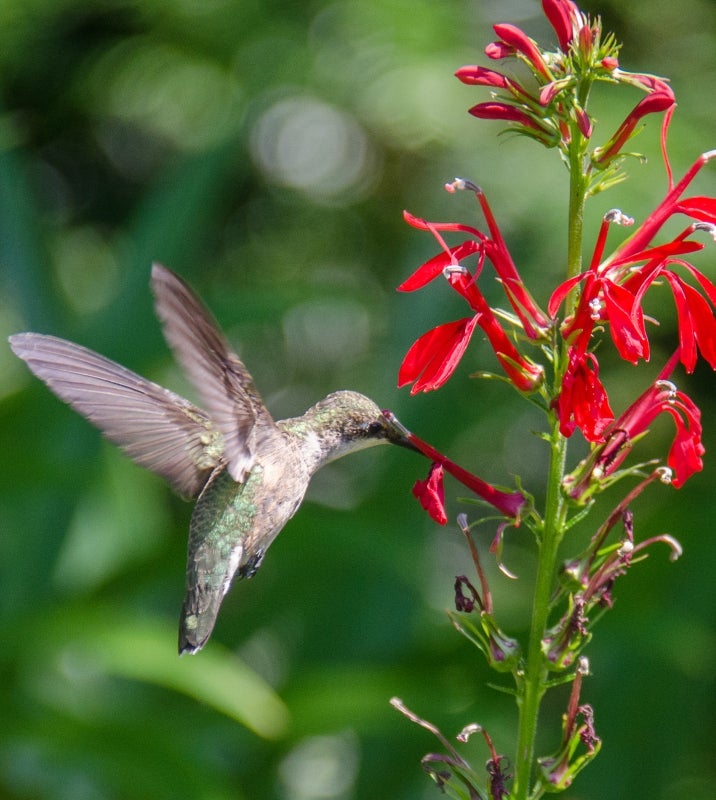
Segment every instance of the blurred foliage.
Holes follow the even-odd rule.
[[[525,279],[559,277],[564,249],[564,175],[554,156],[469,118],[465,108],[484,97],[451,77],[458,65],[480,62],[494,22],[510,20],[538,36],[551,36],[535,2],[313,0],[306,3],[242,0],[0,0],[0,334],[36,329],[79,341],[191,397],[171,361],[151,309],[148,281],[151,260],[164,262],[192,282],[231,335],[275,416],[297,414],[329,390],[348,387],[368,393],[443,450],[484,476],[507,484],[518,470],[529,489],[537,486],[546,458],[524,405],[498,385],[470,383],[469,371],[485,364],[489,349],[478,346],[442,392],[413,399],[395,389],[396,369],[408,344],[429,327],[463,313],[458,300],[436,287],[413,296],[396,296],[394,286],[434,251],[433,241],[402,224],[403,207],[428,218],[470,220],[474,205],[441,192],[442,182],[462,173],[483,184]],[[438,530],[416,507],[409,488],[427,467],[405,452],[368,451],[320,472],[308,502],[272,548],[256,579],[234,586],[207,651],[191,659],[174,657],[190,507],[125,459],[56,399],[3,346],[0,350],[0,443],[1,453],[0,617],[4,633],[1,663],[0,797],[47,800],[280,798],[290,800],[435,797],[418,759],[438,745],[387,705],[393,694],[452,735],[470,721],[480,721],[507,750],[514,720],[510,699],[484,688],[485,669],[447,622],[453,577],[471,568],[456,526]],[[667,530],[680,537],[687,553],[676,565],[654,556],[616,587],[617,609],[605,618],[589,651],[593,675],[585,684],[585,699],[594,705],[604,752],[569,794],[575,798],[713,798],[716,652],[713,522],[716,438],[714,376],[704,371],[681,382],[703,408],[708,450],[705,471],[678,493],[654,489],[636,510],[638,535]],[[624,42],[623,67],[671,76],[680,106],[672,129],[671,154],[676,175],[715,143],[716,16],[709,0],[612,2],[588,4]],[[611,204],[642,218],[664,191],[655,124],[638,141],[651,162],[605,199],[594,200],[589,231]],[[519,635],[530,590],[531,547],[512,534],[505,559],[523,578],[517,584],[494,574],[496,607],[506,629]],[[620,409],[654,370],[603,366]],[[597,113],[606,138],[636,98],[626,94]],[[555,746],[561,709],[556,698],[545,710],[545,749]],[[672,346],[674,330],[663,324],[653,362]],[[712,169],[701,176],[700,192],[715,193]],[[487,758],[474,738],[472,760]]]

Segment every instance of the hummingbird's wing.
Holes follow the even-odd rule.
[[[209,415],[224,436],[226,466],[234,480],[241,483],[252,466],[262,429],[273,428],[274,423],[261,398],[246,367],[231,349],[210,313],[183,280],[168,269],[155,263],[152,269],[152,287],[156,300],[156,312],[163,325],[165,337],[180,364],[199,393]]]
[[[112,361],[79,345],[56,337],[33,333],[22,333],[9,337],[11,348],[54,393],[102,431],[106,438],[118,445],[137,463],[162,476],[182,495],[192,497],[199,493],[216,467],[223,463],[223,445],[221,433],[204,412],[178,395],[140,376]]]

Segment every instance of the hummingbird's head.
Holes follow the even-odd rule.
[[[408,432],[390,412],[384,412],[369,398],[357,392],[344,390],[330,394],[310,409],[305,416],[312,419],[311,429],[319,438],[324,455],[323,463],[334,460],[348,453],[383,443],[397,444],[413,450],[418,450],[410,441]]]

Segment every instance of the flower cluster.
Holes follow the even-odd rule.
[[[494,350],[498,361],[509,379],[520,391],[533,392],[543,381],[543,368],[533,363],[518,350],[476,283],[486,259],[491,262],[525,335],[533,341],[543,338],[551,323],[533,300],[521,279],[482,191],[469,181],[457,179],[445,187],[450,191],[464,189],[473,191],[481,206],[488,225],[489,234],[471,226],[454,223],[431,223],[404,212],[405,220],[414,227],[431,232],[442,248],[441,252],[419,267],[398,289],[405,292],[420,289],[439,276],[444,276],[448,283],[467,303],[473,312],[473,316],[438,326],[420,337],[409,350],[400,368],[398,379],[399,387],[412,382],[411,393],[433,390],[442,386],[453,373],[468,344],[477,325],[483,330]],[[439,231],[457,231],[468,234],[469,238],[454,247],[448,247]],[[473,255],[477,256],[477,266],[472,273],[461,261]]]
[[[716,285],[691,261],[716,235],[716,198],[690,193],[695,178],[716,156],[716,149],[702,153],[678,182],[674,180],[665,145],[676,96],[665,79],[620,68],[617,40],[570,0],[542,0],[542,7],[559,43],[556,51],[542,48],[522,30],[508,23],[493,26],[498,38],[484,51],[490,60],[518,60],[532,74],[529,81],[480,65],[462,66],[455,75],[465,84],[491,89],[491,98],[468,109],[474,117],[502,121],[512,130],[558,151],[570,174],[570,233],[564,280],[533,295],[524,282],[481,187],[462,177],[444,186],[449,192],[468,191],[476,198],[483,223],[433,222],[404,211],[408,225],[431,234],[440,248],[397,288],[405,293],[421,290],[441,278],[470,310],[462,318],[439,324],[414,341],[399,368],[398,385],[411,385],[411,394],[439,389],[453,376],[478,329],[489,343],[501,373],[499,377],[544,411],[549,430],[541,435],[551,449],[544,513],[520,485],[513,491],[499,489],[466,472],[407,431],[407,439],[433,462],[428,478],[415,484],[413,492],[434,520],[446,524],[443,472],[450,473],[502,515],[491,549],[499,558],[505,528],[522,523],[534,533],[540,559],[528,647],[501,631],[465,514],[457,522],[466,536],[479,579],[479,591],[464,574],[455,579],[455,612],[450,612],[451,623],[481,651],[494,671],[513,674],[520,717],[513,792],[520,799],[568,787],[576,774],[600,750],[591,707],[578,701],[587,663],[582,651],[592,637],[593,611],[612,607],[613,584],[656,542],[666,543],[675,559],[681,552],[678,542],[666,533],[636,541],[630,504],[653,482],[679,487],[703,467],[701,412],[693,401],[672,382],[676,369],[693,372],[700,357],[716,370]],[[629,144],[648,115],[662,114],[661,145],[667,178],[666,193],[640,224],[617,208],[605,212],[586,270],[581,261],[584,208],[587,200],[623,179]],[[621,413],[615,412],[602,376],[599,358],[608,344],[629,364],[635,365],[652,357],[645,299],[654,286],[668,287],[674,303],[678,330],[672,353],[651,383]],[[557,753],[531,761],[539,702],[547,687],[545,675],[561,673],[574,684]],[[556,581],[558,548],[570,527],[585,518],[595,496],[627,477],[640,479],[615,506],[581,555],[568,560]],[[449,744],[451,756],[426,756],[432,775],[443,788],[456,775],[472,797],[506,797],[506,759],[493,751],[486,790],[476,789],[476,775]],[[633,87],[644,93],[623,121],[594,145],[597,126],[586,105],[596,82]],[[656,418],[666,414],[676,429],[664,463],[629,465],[627,461]],[[576,465],[568,466],[568,441],[579,432],[589,451]],[[507,303],[499,309],[487,301],[485,279],[496,279]],[[615,226],[633,231],[610,251],[606,246]],[[401,706],[402,712],[446,741],[434,728]],[[676,235],[670,233],[674,220],[685,216],[687,223]],[[606,542],[622,522],[624,533],[616,544]],[[434,764],[449,765],[451,770],[435,771]],[[534,296],[549,298],[543,309]]]
[[[567,156],[575,146],[586,153],[595,128],[580,99],[588,93],[584,82],[606,81],[627,84],[647,92],[604,145],[592,149],[586,170],[589,195],[615,181],[626,145],[646,114],[666,111],[661,141],[670,185],[663,199],[629,238],[605,258],[607,235],[612,225],[629,226],[635,221],[617,209],[607,211],[587,270],[570,276],[553,290],[545,311],[540,308],[522,280],[482,189],[466,179],[455,179],[445,189],[473,191],[485,220],[486,230],[458,222],[431,222],[404,211],[407,224],[432,234],[442,250],[422,265],[397,288],[412,293],[441,276],[468,305],[471,315],[434,327],[412,343],[399,369],[398,386],[411,385],[411,394],[439,389],[455,371],[478,327],[485,335],[507,380],[523,394],[540,391],[558,416],[561,435],[569,438],[577,428],[596,449],[591,458],[592,470],[570,486],[574,500],[591,488],[589,478],[601,479],[615,472],[636,439],[661,411],[673,416],[677,431],[668,459],[676,489],[702,467],[701,427],[698,409],[683,392],[663,390],[675,365],[674,358],[640,399],[615,419],[594,350],[602,331],[606,328],[619,355],[631,364],[650,359],[650,349],[643,303],[650,287],[667,283],[674,298],[679,324],[678,359],[688,373],[694,370],[699,354],[716,369],[716,286],[685,257],[704,248],[704,234],[716,240],[716,197],[684,195],[697,174],[716,154],[716,150],[702,154],[678,183],[674,183],[666,151],[666,133],[675,104],[674,93],[663,78],[620,70],[613,36],[603,37],[599,20],[593,21],[569,0],[545,0],[542,5],[561,45],[556,53],[543,50],[519,28],[504,23],[493,27],[500,38],[485,49],[491,59],[517,58],[525,63],[533,73],[535,88],[529,88],[501,72],[475,65],[461,67],[456,74],[463,83],[493,88],[496,97],[469,109],[475,117],[507,121],[512,129],[560,149]],[[557,330],[566,348],[553,362],[555,393],[545,391],[545,367],[534,360],[520,343],[545,344]],[[479,285],[486,261],[490,263],[511,308],[511,313],[491,307]],[[668,220],[676,215],[688,216],[690,223],[668,242],[653,242]],[[463,240],[450,246],[442,236],[447,233],[463,233]]]

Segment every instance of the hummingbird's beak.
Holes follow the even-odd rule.
[[[383,410],[383,414],[386,424],[386,437],[389,442],[411,450],[415,452],[422,452],[412,441],[413,434],[406,428],[402,424],[392,412],[388,410]]]

